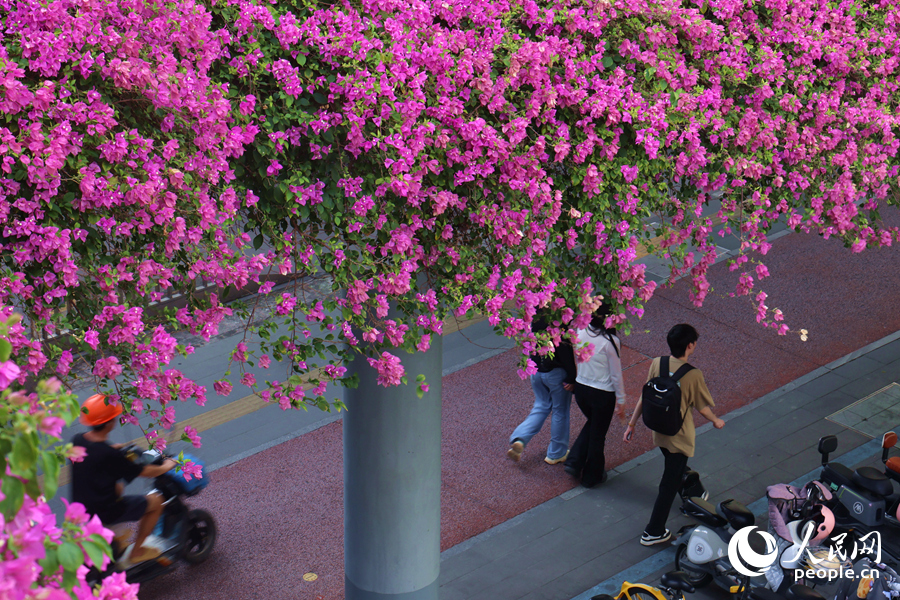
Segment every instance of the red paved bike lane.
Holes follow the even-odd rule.
[[[747,298],[725,298],[737,279],[724,262],[714,266],[710,280],[717,289],[699,310],[690,304],[685,280],[655,295],[641,321],[636,318],[623,355],[630,406],[634,403],[646,375],[649,357],[666,352],[665,333],[674,322],[691,322],[700,332],[700,344],[692,362],[703,370],[721,416],[797,378],[848,353],[900,329],[900,312],[895,298],[898,288],[898,249],[876,249],[854,256],[836,242],[803,235],[790,235],[777,240],[765,261],[772,275],[759,286],[769,294],[768,305],[783,310],[792,328],[809,330],[809,340],[803,343],[795,333],[781,337],[755,323],[755,312]],[[184,568],[142,586],[143,599],[343,599],[343,579],[341,422],[336,422],[212,473],[211,486],[192,503],[211,511],[218,520],[220,537],[213,556],[203,565]],[[525,416],[533,403],[530,385],[515,376],[516,351],[510,351],[443,378],[442,549],[446,549],[575,487],[559,466],[549,466],[542,461],[549,438],[549,425],[532,440],[521,463],[512,463],[505,458],[509,433]],[[636,444],[621,445],[622,423],[614,422],[609,433],[607,455],[611,468],[650,449],[650,434],[641,427]],[[583,420],[573,403],[573,440]]]

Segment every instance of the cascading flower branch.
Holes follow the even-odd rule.
[[[103,572],[109,564],[112,553],[109,546],[113,533],[104,527],[98,518],[87,514],[83,505],[67,502],[64,517],[60,522],[47,503],[56,495],[60,469],[65,460],[80,461],[84,456],[84,449],[61,443],[61,430],[78,416],[78,400],[61,389],[61,382],[55,378],[40,381],[33,392],[22,391],[15,382],[22,368],[11,358],[10,331],[22,318],[17,314],[0,318],[0,449],[4,458],[0,482],[0,595],[11,600],[44,599],[48,600],[102,598],[110,600],[135,600],[138,586],[128,584],[122,573],[109,576],[94,587],[85,581],[90,567]]]
[[[237,193],[232,162],[256,136],[256,125],[234,123],[227,87],[211,79],[208,72],[224,51],[220,32],[210,27],[212,16],[203,5],[189,0],[155,3],[125,1],[65,0],[13,2],[0,0],[5,22],[0,59],[0,302],[7,316],[15,306],[27,319],[10,330],[12,353],[22,365],[19,382],[47,371],[69,379],[83,357],[98,386],[125,402],[126,419],[146,425],[148,418],[171,428],[172,401],[205,401],[206,390],[176,369],[165,369],[175,355],[191,353],[193,348],[177,343],[172,334],[179,327],[209,339],[230,311],[215,295],[196,295],[197,283],[242,289],[275,261],[274,254],[247,254],[241,249],[247,241],[233,232],[233,221],[246,197]],[[189,305],[176,311],[154,304],[165,296],[186,296]]]
[[[320,308],[299,292],[280,299],[292,332],[275,340],[264,336],[261,351],[293,359],[295,374],[272,393],[284,406],[311,401],[295,391],[303,375],[316,379],[315,356],[329,350],[342,359],[357,351],[368,352],[386,385],[406,380],[395,353],[427,348],[447,315],[485,314],[503,334],[523,340],[523,375],[530,373],[524,354],[548,342],[532,337],[529,324],[538,308],[550,309],[557,318],[547,337],[556,339],[585,324],[601,293],[615,308],[614,324],[641,312],[657,287],[636,261],[640,244],[673,262],[672,279],[686,273],[693,283],[691,297],[698,306],[711,291],[706,274],[716,258],[716,234],[736,233],[742,240],[741,255],[730,261],[737,278],[733,294],[750,298],[760,323],[788,332],[781,310],[770,311],[755,285],[769,273],[759,257],[768,251],[767,231],[780,219],[793,229],[840,237],[853,251],[894,242],[899,233],[879,221],[878,207],[897,202],[898,7],[890,1],[821,3],[808,0],[662,0],[477,1],[472,2],[365,0],[323,6],[304,1],[273,3],[233,0],[213,6],[216,22],[230,31],[227,62],[216,75],[229,82],[230,99],[241,107],[239,121],[259,126],[259,143],[240,159],[242,179],[257,199],[248,210],[248,230],[270,243],[299,276],[323,275],[344,292]],[[709,217],[707,207],[720,196],[722,206]]]

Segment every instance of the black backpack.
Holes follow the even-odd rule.
[[[644,385],[642,393],[642,415],[645,425],[650,429],[664,435],[672,436],[678,433],[682,426],[685,416],[681,411],[681,391],[678,382],[684,375],[694,368],[691,364],[684,364],[673,374],[669,376],[669,356],[660,358],[660,375],[651,379]]]

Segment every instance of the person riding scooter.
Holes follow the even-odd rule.
[[[139,521],[138,529],[130,554],[126,553],[125,558],[128,563],[134,564],[152,559],[159,555],[159,549],[142,545],[153,530],[161,514],[163,498],[158,492],[145,495],[123,495],[124,487],[121,480],[129,483],[138,477],[155,478],[173,469],[177,463],[169,458],[159,465],[142,465],[129,461],[119,449],[119,445],[109,444],[107,440],[123,410],[121,404],[110,404],[104,394],[94,394],[82,404],[81,423],[90,426],[91,430],[76,435],[73,439],[73,445],[85,448],[87,454],[82,461],[73,463],[72,472],[72,501],[82,503],[88,512],[97,515],[105,526],[132,521]]]

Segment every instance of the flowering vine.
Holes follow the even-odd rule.
[[[260,127],[254,151],[241,156],[243,183],[254,191],[246,228],[291,263],[295,275],[326,278],[344,293],[327,301],[284,292],[280,300],[291,334],[269,338],[281,319],[266,322],[260,352],[291,358],[295,377],[271,392],[286,405],[309,401],[291,392],[302,376],[316,378],[315,358],[330,350],[337,359],[364,350],[386,386],[406,381],[398,355],[427,348],[447,315],[485,314],[500,332],[523,341],[522,374],[531,372],[526,357],[536,342],[529,325],[537,308],[549,308],[557,318],[546,337],[556,340],[582,325],[602,294],[615,310],[609,324],[627,325],[627,315],[639,316],[657,287],[636,261],[640,245],[672,262],[672,277],[689,276],[693,303],[700,305],[712,290],[706,275],[717,257],[716,235],[737,234],[743,245],[729,266],[736,276],[734,292],[752,302],[759,322],[784,334],[789,330],[780,309],[770,309],[756,284],[767,276],[768,231],[780,219],[796,230],[840,237],[854,252],[871,245],[891,245],[899,233],[880,222],[877,207],[897,202],[897,95],[898,9],[892,2],[839,2],[822,11],[819,3],[805,0],[640,1],[632,0],[417,2],[370,0],[322,6],[312,2],[261,3],[231,0],[212,9],[230,35],[229,61],[217,76],[229,81],[232,101],[241,105],[240,120]],[[714,198],[722,198],[717,213],[703,216]]]
[[[112,554],[109,546],[113,533],[101,525],[98,517],[89,515],[80,503],[68,503],[63,520],[59,521],[46,502],[56,494],[60,469],[65,460],[80,461],[84,455],[84,449],[60,442],[62,428],[74,421],[79,411],[77,399],[61,390],[61,382],[55,378],[41,381],[31,393],[16,388],[15,381],[21,369],[10,357],[9,331],[22,319],[20,315],[0,319],[0,429],[0,449],[4,458],[0,489],[0,595],[13,600],[79,598],[136,599],[137,587],[126,583],[122,573],[105,578],[95,589],[85,581],[90,566],[104,572]]]

